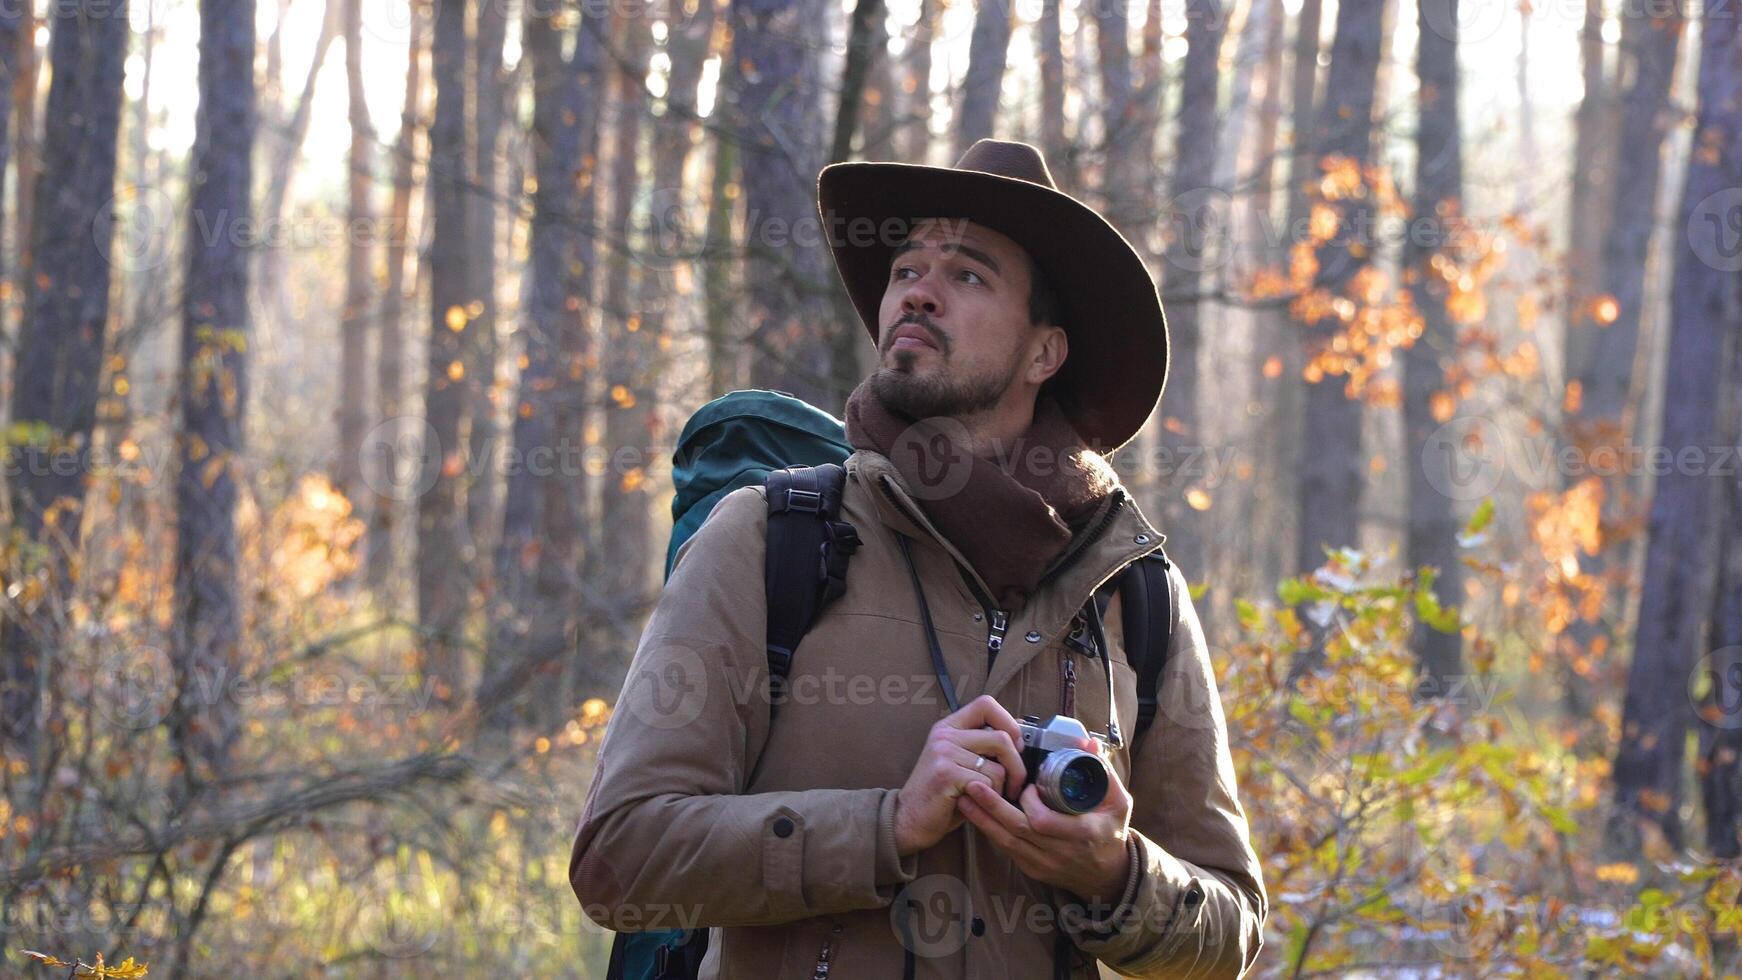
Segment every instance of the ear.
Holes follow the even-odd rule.
[[[1068,339],[1064,328],[1052,325],[1043,325],[1036,328],[1036,335],[1031,339],[1024,377],[1031,384],[1039,386],[1061,369],[1068,355]]]

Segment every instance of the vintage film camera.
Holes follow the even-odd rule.
[[[1102,736],[1090,734],[1080,721],[1068,716],[1056,715],[1044,721],[1033,715],[1018,720],[1018,726],[1022,736],[1021,757],[1030,779],[1037,787],[1041,800],[1056,812],[1079,814],[1095,809],[1105,799],[1112,776],[1097,749]]]

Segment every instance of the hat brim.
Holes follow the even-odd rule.
[[[906,231],[901,223],[927,217],[963,218],[1003,233],[1027,250],[1055,290],[1069,340],[1069,353],[1057,379],[1067,397],[1059,399],[1078,434],[1093,448],[1105,452],[1124,446],[1147,423],[1164,390],[1168,369],[1167,323],[1153,279],[1129,241],[1095,211],[1065,193],[1020,179],[976,171],[887,162],[845,162],[823,168],[818,181],[818,206],[839,274],[874,345],[879,337],[879,314],[895,246]],[[903,228],[895,237],[886,229]]]

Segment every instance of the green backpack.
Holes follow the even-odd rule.
[[[673,526],[664,571],[668,580],[678,549],[699,529],[716,504],[735,489],[765,485],[769,510],[766,547],[765,594],[768,604],[767,650],[771,687],[777,691],[786,683],[794,651],[823,608],[845,592],[847,564],[861,543],[853,526],[839,520],[845,473],[842,465],[851,452],[841,421],[788,393],[742,389],[717,398],[696,411],[682,429],[673,456]],[[1174,588],[1166,555],[1158,549],[1111,579],[1092,598],[1103,612],[1116,588],[1121,593],[1127,654],[1138,675],[1139,711],[1133,739],[1141,738],[1156,714],[1161,674],[1173,629]],[[707,928],[619,933],[615,935],[607,973],[608,980],[694,980],[708,947]]]
[[[793,651],[823,605],[844,593],[847,560],[859,544],[853,527],[838,520],[845,473],[841,466],[851,452],[841,421],[788,393],[742,389],[713,400],[695,412],[682,429],[673,457],[673,525],[664,570],[668,580],[678,551],[726,495],[747,486],[767,486],[770,509],[766,584],[771,684],[784,684]],[[687,980],[696,976],[707,948],[708,930],[657,930],[615,935],[607,974],[608,980]],[[822,554],[820,563],[808,558]]]

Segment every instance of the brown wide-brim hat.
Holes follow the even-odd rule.
[[[1165,318],[1155,283],[1135,249],[1110,223],[1084,203],[1058,189],[1039,150],[1026,143],[985,139],[974,144],[952,168],[888,162],[846,162],[824,167],[818,179],[818,206],[839,274],[874,345],[879,337],[879,316],[894,250],[913,222],[925,218],[966,219],[1002,233],[1026,249],[1057,295],[1070,348],[1057,378],[1058,400],[1081,437],[1093,449],[1107,453],[1127,443],[1143,426],[1160,400],[1168,370],[1168,340]]]

